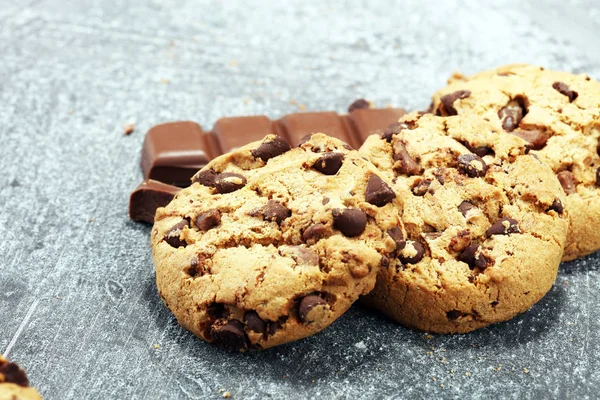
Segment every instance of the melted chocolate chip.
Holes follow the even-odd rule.
[[[333,226],[341,231],[346,237],[354,237],[360,235],[365,229],[367,221],[367,217],[366,213],[359,209],[353,208],[346,208],[344,209],[334,209],[332,212],[334,222]]]
[[[478,208],[471,203],[466,201],[463,201],[458,207],[459,211],[461,212],[464,217],[466,217],[467,213],[472,209]]]
[[[211,328],[211,335],[216,345],[233,350],[242,350],[247,348],[248,344],[248,340],[242,323],[236,320],[226,321],[227,322],[217,321]]]
[[[468,150],[480,157],[483,157],[489,154],[493,154],[494,153],[492,149],[490,147],[486,146],[474,146],[467,142],[461,142]]]
[[[458,157],[458,171],[473,178],[476,177],[481,177],[485,176],[487,170],[487,166],[481,157],[473,154],[463,154]]]
[[[192,178],[192,182],[195,183],[199,183],[202,185],[210,187],[214,187],[215,185],[215,181],[218,174],[213,170],[209,169],[207,169],[199,172],[195,175]]]
[[[302,238],[305,242],[311,239],[319,239],[323,237],[327,232],[327,226],[321,223],[317,223],[310,226],[303,232],[302,237]]]
[[[290,150],[291,148],[289,144],[285,140],[278,136],[271,140],[263,143],[256,149],[252,151],[252,155],[257,158],[259,158],[265,162],[272,158],[280,155]]]
[[[217,193],[225,194],[233,192],[240,189],[246,185],[246,178],[240,174],[228,172],[225,172],[218,175],[215,180],[215,186]]]
[[[202,213],[197,216],[195,221],[196,225],[200,230],[205,231],[217,226],[221,223],[221,213],[216,209],[212,209]]]
[[[558,214],[562,214],[564,210],[564,207],[562,203],[559,199],[555,199],[552,204],[547,211],[552,211],[550,210],[557,212]]]
[[[442,113],[442,115],[450,116],[457,115],[457,111],[454,107],[454,102],[459,99],[464,99],[470,96],[471,92],[467,90],[461,90],[442,96],[440,99],[441,105],[444,107],[440,110]]]
[[[403,264],[415,264],[421,261],[424,256],[425,252],[425,248],[423,244],[417,241],[408,240],[403,248],[400,252],[399,257],[398,257]]]
[[[393,135],[399,134],[402,130],[407,129],[412,129],[415,127],[403,122],[401,123],[394,123],[388,126],[381,135],[382,139],[386,140],[387,142],[391,142]]]
[[[414,195],[419,196],[424,196],[429,190],[432,180],[430,179],[424,179],[420,181],[413,187],[412,191]],[[433,190],[430,191],[433,193]]]
[[[318,159],[313,166],[313,168],[322,173],[326,175],[334,175],[338,172],[342,165],[344,158],[344,154],[336,152],[331,152],[325,154]]]
[[[545,147],[548,140],[548,136],[542,131],[537,129],[527,130],[520,129],[516,129],[510,133],[523,139],[529,143],[527,147],[533,150],[539,150]]]
[[[505,131],[510,132],[514,131],[518,127],[526,112],[523,102],[518,99],[514,99],[509,101],[507,105],[499,111],[498,115],[502,122],[502,126]]]
[[[269,200],[266,205],[262,208],[261,213],[265,220],[275,222],[280,225],[282,221],[291,216],[291,211],[279,202],[274,200]]]
[[[165,233],[164,240],[171,246],[175,248],[186,247],[187,245],[186,241],[181,239],[180,238],[182,232],[185,227],[189,227],[189,221],[184,219],[176,224]]]
[[[419,165],[408,152],[405,145],[400,141],[396,141],[393,145],[393,150],[394,152],[393,157],[396,162],[399,162],[399,165],[395,165],[395,169],[401,174],[410,176],[419,174],[422,171]]]
[[[514,233],[520,233],[518,222],[514,219],[509,217],[504,217],[495,222],[486,232],[486,236],[489,237],[493,235],[504,235]]]
[[[369,203],[374,205],[378,207],[382,207],[395,199],[395,194],[388,184],[382,180],[378,175],[372,174],[369,179],[366,187],[365,200]]]
[[[387,230],[388,235],[393,239],[396,244],[396,250],[400,250],[407,244],[404,240],[404,236],[400,227],[397,226],[395,227]]]
[[[28,387],[29,384],[28,379],[25,373],[17,364],[11,362],[7,362],[0,365],[0,375],[3,376],[3,380],[0,380],[0,383],[12,383],[24,387]]]
[[[569,171],[562,171],[557,174],[557,177],[564,191],[567,195],[572,194],[576,192],[575,184],[575,180],[573,174]]]
[[[493,260],[482,252],[479,244],[473,243],[464,249],[462,253],[459,255],[458,260],[463,262],[467,264],[470,269],[478,268],[482,270],[489,266],[493,265]]]
[[[311,294],[306,296],[300,301],[299,305],[298,312],[300,319],[304,322],[311,322],[309,318],[309,314],[311,310],[318,306],[327,305],[327,302],[320,296],[316,294]]]
[[[568,97],[569,101],[569,102],[573,102],[578,96],[578,93],[570,89],[568,85],[563,82],[554,82],[552,86],[552,87],[560,93]]]
[[[350,113],[355,110],[360,109],[366,109],[370,108],[370,104],[367,100],[363,99],[356,99],[348,108],[348,112]]]
[[[265,333],[267,328],[267,323],[262,319],[261,319],[256,311],[247,311],[244,316],[244,321],[249,330],[259,333]]]

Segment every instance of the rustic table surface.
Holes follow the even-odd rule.
[[[392,105],[421,110],[452,71],[473,72],[511,62],[527,62],[600,77],[600,5],[596,0],[390,1],[222,1],[28,0],[0,0],[0,285],[0,350],[27,369],[33,385],[48,399],[173,399],[220,398],[226,390],[234,398],[532,398],[597,398],[600,394],[600,254],[563,265],[554,287],[540,303],[516,319],[463,336],[432,336],[404,329],[357,305],[328,330],[305,340],[263,352],[231,354],[201,342],[179,326],[157,295],[149,245],[150,226],[131,222],[127,217],[128,194],[141,180],[139,157],[145,131],[160,122],[190,118],[209,128],[219,116],[264,114],[275,118],[301,109],[343,111],[356,97],[366,97],[379,106]],[[125,137],[122,125],[135,122],[135,133]]]

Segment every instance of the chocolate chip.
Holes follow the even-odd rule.
[[[315,308],[315,307],[320,306],[327,305],[327,302],[323,298],[316,294],[312,294],[304,297],[300,302],[298,310],[299,315],[300,319],[304,322],[313,322],[309,317],[309,312]]]
[[[218,175],[215,180],[215,186],[217,193],[226,194],[238,190],[246,185],[246,178],[240,174],[228,172],[225,172]]]
[[[574,176],[573,175],[570,171],[562,171],[557,174],[557,176],[559,181],[563,189],[566,194],[572,194],[576,192]]]
[[[182,232],[185,227],[189,227],[189,221],[184,219],[176,224],[165,233],[164,240],[170,245],[175,248],[186,247],[187,245],[186,241],[181,239],[180,238]]]
[[[389,266],[389,258],[387,256],[383,255],[381,258],[380,265],[381,267],[386,268]]]
[[[461,314],[459,311],[455,310],[451,310],[446,313],[447,315],[447,319],[453,321],[451,320],[456,320]]]
[[[197,276],[201,276],[205,274],[207,272],[206,270],[205,263],[206,259],[203,255],[198,255],[198,256],[192,259],[189,266],[186,271],[189,276],[193,278]]]
[[[233,350],[241,350],[247,348],[248,342],[243,324],[239,321],[235,320],[225,322],[217,321],[211,328],[211,334],[215,344],[222,347]]]
[[[542,131],[537,129],[527,130],[520,129],[516,129],[510,133],[523,139],[529,143],[527,147],[533,150],[539,150],[543,148],[546,144],[548,140],[548,136]]]
[[[552,86],[552,87],[560,93],[568,97],[569,101],[569,102],[573,102],[578,96],[578,93],[570,89],[568,85],[563,82],[554,82]]]
[[[400,261],[404,264],[415,264],[422,260],[425,253],[425,249],[424,245],[417,241],[408,240],[403,248],[400,252],[399,257]]]
[[[454,107],[454,102],[459,99],[464,99],[470,96],[471,92],[467,90],[460,90],[443,96],[439,99],[443,108],[441,111],[443,115],[450,116],[457,115],[457,111]]]
[[[458,171],[473,178],[476,177],[481,177],[485,176],[487,170],[487,166],[481,157],[473,154],[463,154],[458,157]]]
[[[202,170],[192,177],[192,182],[195,183],[199,183],[202,185],[210,187],[214,187],[215,185],[215,181],[218,175],[215,171],[210,169],[205,169],[207,170]]]
[[[365,196],[365,200],[369,203],[378,207],[382,207],[390,202],[396,198],[395,194],[388,184],[382,180],[378,175],[372,174],[367,183]]]
[[[343,153],[334,152],[330,152],[325,154],[318,159],[313,166],[313,168],[322,173],[326,175],[334,175],[338,172],[342,165],[344,157]]]
[[[493,235],[504,235],[512,233],[520,233],[518,222],[514,219],[509,217],[504,217],[495,222],[491,227],[487,229],[486,234],[487,238]]]
[[[279,321],[270,321],[268,324],[268,335],[272,335],[275,334],[277,330],[281,327],[282,323],[278,320]]]
[[[207,312],[211,318],[215,319],[219,319],[224,318],[228,315],[228,311],[224,305],[225,304],[217,303],[211,303],[207,308]]]
[[[393,239],[396,244],[396,250],[400,250],[407,244],[404,240],[404,236],[400,227],[397,226],[395,227],[387,230],[388,235]]]
[[[280,155],[290,150],[291,148],[289,144],[285,140],[278,136],[272,140],[262,143],[259,147],[252,151],[253,156],[261,159],[265,162],[272,158]]]
[[[249,330],[259,333],[266,333],[267,324],[264,320],[260,318],[257,312],[252,310],[245,313],[244,318],[245,323]]]
[[[508,102],[507,105],[498,112],[498,116],[502,121],[502,126],[505,131],[510,132],[514,131],[518,127],[526,112],[522,100],[515,99]]]
[[[350,113],[355,110],[358,109],[366,109],[370,108],[370,104],[367,100],[363,99],[356,99],[348,108],[348,112]]]
[[[393,150],[394,152],[393,157],[395,161],[401,163],[397,166],[395,166],[399,173],[410,176],[419,174],[422,171],[419,165],[412,157],[408,152],[405,145],[400,141],[396,141],[393,145]]]
[[[327,226],[321,223],[317,223],[310,226],[303,232],[302,237],[302,238],[305,242],[311,239],[319,239],[324,236],[327,232]]]
[[[472,243],[464,249],[462,253],[459,255],[458,260],[463,262],[467,264],[470,269],[478,268],[482,270],[493,264],[493,260],[482,252],[480,245],[476,243]]]
[[[429,190],[432,180],[430,179],[425,179],[418,181],[418,183],[413,187],[412,192],[417,196],[424,196]],[[433,189],[431,192],[433,193]]]
[[[195,221],[196,225],[200,230],[205,231],[217,226],[221,223],[221,213],[216,209],[212,209],[202,213],[197,216]]]
[[[597,149],[597,153],[600,157],[600,138],[598,141],[597,147],[596,151]]]
[[[598,168],[596,172],[596,186],[600,186],[600,168]]]
[[[334,209],[332,212],[334,222],[333,226],[341,231],[345,236],[352,237],[360,235],[365,229],[367,221],[367,217],[366,213],[359,209],[353,208],[346,208],[344,209]]]
[[[466,217],[467,213],[472,209],[478,208],[471,203],[466,201],[463,201],[458,207],[459,211],[461,212],[464,217]]]
[[[550,207],[547,211],[552,211],[550,210],[557,212],[558,214],[562,214],[564,210],[564,207],[562,203],[559,199],[555,199]]]
[[[289,217],[292,212],[279,202],[274,200],[269,200],[265,206],[263,207],[261,212],[265,220],[275,222],[280,225],[282,221]]]
[[[302,137],[298,143],[298,147],[302,146],[303,144],[307,142],[311,139],[313,134],[311,133]]]
[[[396,123],[389,125],[383,132],[381,136],[381,137],[388,142],[391,142],[393,135],[398,134],[403,130],[408,128],[408,125],[404,123]]]
[[[29,384],[28,379],[25,373],[17,364],[11,362],[7,362],[0,365],[0,376],[3,376],[3,380],[0,380],[0,383],[12,383],[24,387],[28,387]]]
[[[465,141],[466,142],[461,142],[468,150],[480,157],[483,157],[489,154],[493,154],[493,150],[490,147],[486,146],[474,146],[469,143]]]

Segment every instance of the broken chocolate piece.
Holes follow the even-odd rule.
[[[461,90],[445,95],[440,98],[441,105],[438,109],[438,113],[442,113],[440,115],[451,116],[457,115],[457,111],[454,106],[454,102],[460,99],[464,99],[470,96],[471,92],[467,90]]]
[[[154,222],[154,218],[156,211],[159,207],[164,207],[168,205],[180,188],[175,186],[164,184],[160,182],[152,180],[144,180],[131,194],[129,204],[129,215],[132,220],[147,222],[151,224]]]
[[[514,233],[520,233],[520,229],[518,223],[515,219],[508,217],[504,217],[495,222],[491,227],[487,229],[486,234],[487,238],[493,235],[504,235]]]
[[[572,172],[568,171],[562,171],[557,174],[557,176],[559,181],[564,191],[567,195],[571,194],[576,193],[575,181]]]
[[[334,227],[340,230],[346,237],[354,237],[360,235],[365,229],[367,222],[367,217],[366,213],[359,209],[353,208],[346,208],[344,209],[334,209],[332,212],[334,223]]]
[[[369,179],[366,188],[365,198],[367,202],[376,206],[381,207],[387,204],[395,199],[395,194],[388,184],[382,180],[378,175],[372,174]]]
[[[329,152],[331,153],[326,153],[317,160],[313,166],[313,168],[322,173],[326,175],[334,175],[338,172],[342,165],[344,158],[344,154],[337,152]]]

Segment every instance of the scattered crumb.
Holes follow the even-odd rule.
[[[60,300],[63,298],[61,297],[57,295],[56,294],[55,298]]]
[[[429,356],[432,356],[433,354],[433,352],[432,351],[428,351],[426,354]]]
[[[435,377],[430,378],[432,379],[432,381],[436,382],[437,380],[437,378]]]
[[[305,110],[306,108],[307,107],[303,104],[299,104],[299,106],[298,106],[300,110]]]
[[[444,356],[441,360],[442,363],[445,364],[447,363],[447,361],[445,357]]]
[[[175,47],[176,45],[176,44],[174,40],[170,40],[169,45],[171,47]]]
[[[231,396],[230,392],[226,391],[225,391],[222,396],[224,398],[230,398]]]
[[[444,348],[441,349],[442,352],[446,352],[446,349]]]
[[[67,111],[68,116],[69,115],[72,115],[73,113],[73,111],[70,107]]]
[[[152,346],[156,349],[159,349],[160,347],[160,345],[156,344],[155,344]]]
[[[288,102],[292,105],[296,105],[296,101],[293,99],[292,99]]]
[[[425,334],[424,337],[425,340],[429,340],[433,339],[433,335],[429,334]]]
[[[127,123],[129,124],[125,124],[123,128],[123,131],[125,135],[129,135],[134,132],[135,128],[135,124],[133,123]]]
[[[96,220],[93,218],[91,218],[87,221],[90,223],[94,222]]]
[[[465,372],[465,376],[470,377],[471,376],[471,372]]]
[[[440,384],[440,388],[444,388],[445,387],[444,384]]]
[[[224,389],[219,389],[218,392],[220,394],[224,392],[226,390]]]
[[[523,368],[523,372],[526,374],[530,374],[528,373],[530,372],[528,368]]]
[[[170,82],[170,80],[166,78],[161,78],[160,81],[160,83],[165,84],[169,84]]]
[[[564,284],[567,285],[569,284],[569,281],[565,281]]]
[[[287,377],[288,376],[284,375],[283,374],[282,379],[286,379]]]
[[[364,342],[365,341],[361,341],[357,343],[356,342],[354,346],[359,349],[362,350],[366,350],[367,348],[367,347]]]
[[[249,104],[250,100],[249,98],[246,98],[243,100],[244,104]]]
[[[388,103],[387,105],[386,103],[386,108],[390,109],[393,108],[394,108],[392,104]]]
[[[239,63],[235,60],[231,60],[230,63],[230,64],[232,67],[236,67],[238,64]]]

